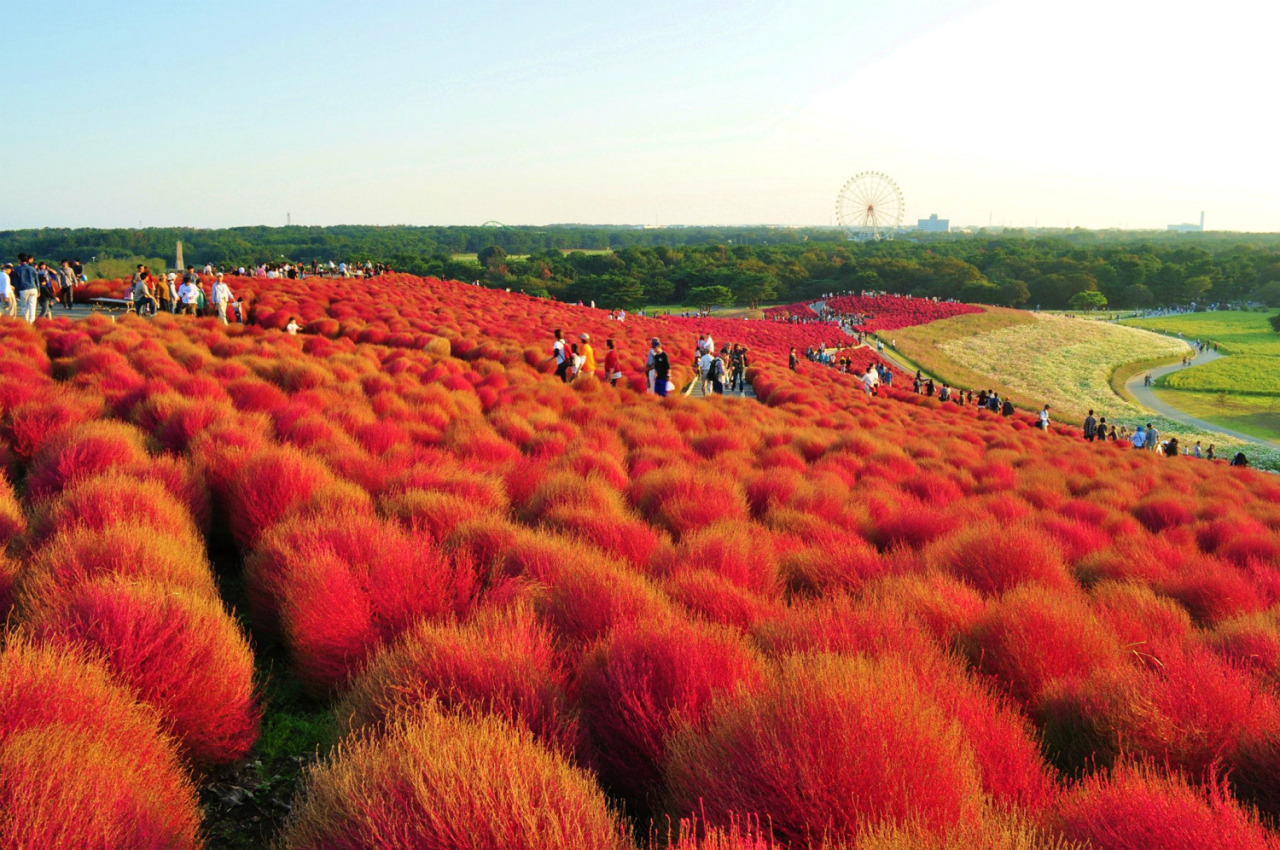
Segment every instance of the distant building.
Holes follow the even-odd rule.
[[[1202,210],[1199,224],[1190,223],[1176,224],[1171,224],[1167,226],[1167,231],[1183,233],[1200,232],[1204,232],[1204,213]]]
[[[937,214],[931,214],[928,219],[922,219],[918,220],[917,230],[925,232],[940,233],[946,233],[950,232],[950,225],[948,219],[939,219]]]

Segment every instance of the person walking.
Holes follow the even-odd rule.
[[[736,358],[732,362],[732,384],[734,391],[741,393],[745,393],[745,370],[749,366],[748,353],[748,348],[744,345],[735,346],[737,354]]]
[[[654,337],[651,342],[654,382],[654,392],[661,397],[667,397],[668,389],[670,370],[670,364],[668,356],[661,346],[659,338]]]
[[[597,366],[593,347],[590,342],[590,334],[585,332],[580,335],[581,351],[583,358],[582,370],[588,374],[594,376],[596,371]]]
[[[795,347],[791,347],[789,357],[789,367],[791,371],[796,372],[797,370],[798,360]]]
[[[1147,436],[1144,424],[1139,424],[1136,429],[1131,440],[1132,448],[1139,450],[1144,449]]]
[[[78,279],[69,261],[63,258],[58,271],[60,289],[59,296],[59,301],[66,311],[71,311],[73,304],[74,290],[78,283]]]
[[[196,315],[200,294],[198,286],[191,281],[193,276],[189,275],[183,278],[183,282],[178,291],[178,296],[183,314],[192,316]]]
[[[1050,407],[1047,403],[1038,414],[1038,428],[1047,432],[1050,422],[1049,413]]]
[[[1093,442],[1097,436],[1098,422],[1095,418],[1093,409],[1089,409],[1088,414],[1083,423],[1083,436],[1086,441]]]
[[[1159,432],[1151,423],[1147,423],[1146,449],[1149,451],[1155,451],[1159,446]]]
[[[720,355],[713,355],[709,365],[707,374],[711,384],[711,388],[714,393],[724,395],[724,380],[726,371],[723,359]]]
[[[57,275],[45,262],[40,262],[37,267],[38,295],[38,312],[41,317],[53,319],[52,304],[56,301],[60,290]]]
[[[233,299],[232,293],[228,285],[225,283],[223,274],[220,271],[216,276],[213,293],[218,316],[222,324],[227,325],[228,323],[227,314],[228,306]]]
[[[39,294],[39,282],[33,263],[32,258],[25,254],[19,254],[19,266],[15,270],[13,277],[13,288],[16,295],[19,315],[30,324],[36,320],[37,301]]]
[[[605,372],[612,386],[616,387],[619,380],[622,376],[619,366],[619,358],[614,341],[611,337],[606,340],[607,351],[604,363]]]
[[[555,374],[564,383],[568,383],[568,371],[571,366],[570,354],[566,347],[562,329],[556,328],[553,332],[554,336],[553,349],[551,354],[544,362],[555,360]]]
[[[11,263],[6,263],[0,270],[0,310],[6,315],[11,317],[15,315],[16,303],[11,278],[13,267]]]

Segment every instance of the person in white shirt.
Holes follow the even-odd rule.
[[[178,297],[182,304],[182,309],[185,314],[196,316],[199,296],[199,289],[188,277],[178,289]]]
[[[289,335],[296,335],[300,327],[295,317],[291,317],[285,329]]]
[[[6,263],[3,268],[0,268],[0,301],[4,314],[12,317],[16,315],[16,301],[13,290],[10,275],[12,264]]]
[[[707,380],[713,356],[709,350],[705,350],[702,354],[698,361],[698,366],[703,383],[705,384]]]
[[[869,366],[865,374],[862,379],[862,383],[867,396],[874,394],[876,387],[879,383],[879,376],[874,366]]]
[[[224,281],[222,273],[218,273],[216,277],[216,281],[213,294],[219,318],[224,325],[228,324],[227,315],[228,304],[234,299],[230,289]]]

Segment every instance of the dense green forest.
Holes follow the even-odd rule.
[[[227,266],[289,261],[333,260],[386,262],[395,270],[430,276],[480,281],[488,285],[612,307],[688,303],[692,290],[724,286],[740,305],[803,300],[831,291],[881,290],[991,304],[1053,308],[1096,306],[1126,308],[1214,302],[1257,301],[1280,307],[1280,235],[1259,234],[1074,231],[923,235],[873,242],[841,241],[831,229],[753,228],[643,228],[564,225],[543,227],[255,227],[208,230],[176,228],[133,230],[48,229],[0,232],[0,256],[11,257],[22,251],[50,259],[119,260],[172,256],[175,242],[182,239],[187,262]]]

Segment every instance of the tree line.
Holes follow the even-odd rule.
[[[51,259],[72,258],[122,261],[137,258],[172,257],[175,242],[182,239],[186,262],[224,267],[286,261],[386,262],[399,272],[480,282],[484,285],[632,310],[643,304],[698,305],[708,301],[754,307],[764,303],[806,300],[831,291],[886,291],[978,303],[1051,309],[1144,308],[1191,303],[1254,301],[1280,307],[1280,234],[1193,234],[1072,231],[923,235],[873,242],[842,241],[830,228],[650,228],[560,225],[544,227],[248,227],[223,229],[157,228],[139,230],[49,229],[0,232],[0,256],[15,256],[20,251]]]

